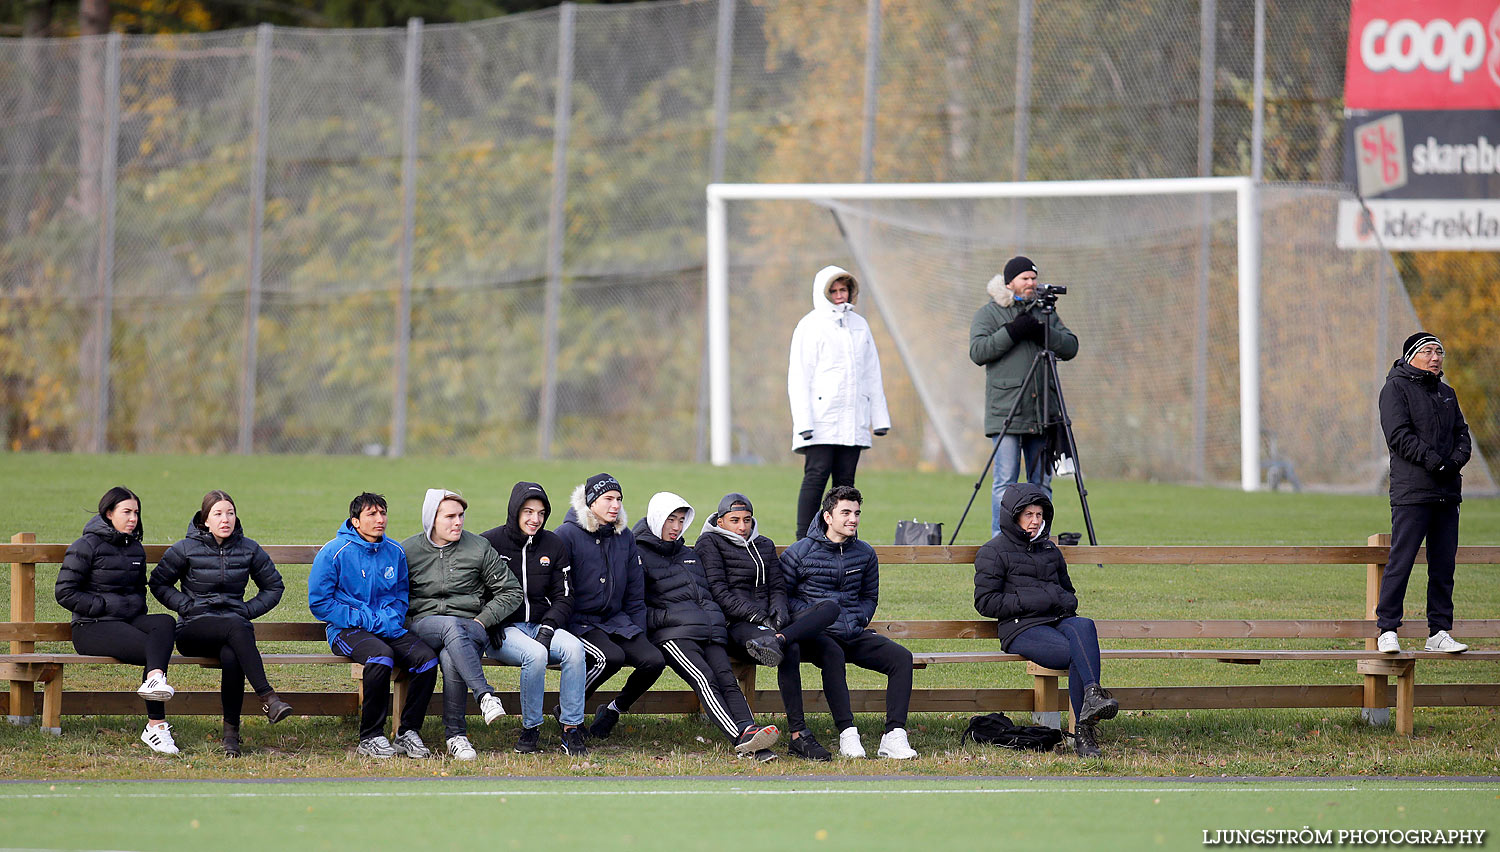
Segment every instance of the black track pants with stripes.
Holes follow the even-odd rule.
[[[339,631],[331,644],[335,652],[363,665],[362,683],[364,695],[361,711],[360,739],[364,740],[382,734],[390,711],[390,682],[393,669],[398,665],[409,671],[407,695],[400,717],[399,734],[409,730],[420,732],[436,684],[438,671],[438,656],[412,632],[408,631],[398,638],[381,637],[359,628],[351,628]]]
[[[732,670],[730,657],[724,645],[684,639],[662,642],[660,647],[667,664],[693,689],[709,719],[734,743],[746,728],[754,724],[754,718]]]
[[[587,660],[586,697],[592,696],[597,688],[628,664],[634,669],[614,702],[620,712],[626,712],[658,679],[665,667],[662,653],[648,641],[644,633],[626,639],[595,628],[575,634],[583,643]]]

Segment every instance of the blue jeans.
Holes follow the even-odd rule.
[[[536,623],[516,623],[505,627],[502,645],[498,649],[490,646],[485,655],[506,664],[520,667],[520,689],[523,727],[534,728],[542,725],[546,667],[549,661],[559,663],[561,671],[559,695],[561,707],[560,720],[564,726],[581,725],[584,719],[586,664],[584,646],[577,637],[563,629],[555,630],[548,650],[534,639],[541,625]]]
[[[1007,434],[994,436],[994,440],[999,446],[993,468],[992,501],[992,537],[999,534],[1003,512],[1001,503],[1007,486],[1018,483],[1023,451],[1026,458],[1027,481],[1038,485],[1051,497],[1050,481],[1051,477],[1050,470],[1045,470],[1046,442],[1044,435],[1021,435]]]
[[[429,615],[416,619],[411,628],[422,641],[437,652],[443,676],[443,721],[446,738],[466,734],[467,689],[477,699],[495,691],[484,677],[481,653],[489,641],[487,631],[472,618],[444,615]]]
[[[1039,625],[1026,629],[1011,640],[1009,651],[1048,668],[1067,670],[1070,701],[1076,719],[1082,706],[1084,687],[1100,682],[1100,654],[1096,629],[1093,621],[1088,618],[1075,616],[1062,619],[1054,625]]]

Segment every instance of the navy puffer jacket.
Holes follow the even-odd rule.
[[[251,620],[266,614],[278,604],[284,591],[284,584],[270,557],[258,543],[243,536],[239,519],[231,535],[220,545],[195,513],[185,537],[171,546],[163,555],[150,577],[150,590],[160,602],[179,614],[179,626],[203,616],[234,616]],[[259,592],[248,601],[244,599],[246,588],[252,580]]]
[[[73,613],[72,623],[100,621],[128,621],[147,612],[146,593],[147,578],[145,553],[141,542],[143,525],[128,535],[116,530],[106,518],[96,514],[85,525],[82,536],[67,549],[57,577],[54,593],[59,604]]]
[[[1053,505],[1040,487],[1029,484],[1011,485],[1002,501],[1001,532],[979,548],[975,564],[975,608],[981,615],[998,620],[1002,648],[1007,651],[1013,638],[1032,626],[1054,623],[1062,618],[1076,615],[1078,603],[1061,551],[1047,536],[1053,516]],[[1016,519],[1023,507],[1039,504],[1043,510],[1043,528],[1035,540],[1021,528]]]
[[[633,528],[641,564],[644,570],[648,636],[651,642],[658,644],[676,639],[685,639],[708,643],[726,644],[728,640],[725,615],[711,595],[703,564],[694,550],[686,546],[681,538],[667,543],[650,531],[647,519],[643,518]]]
[[[646,631],[644,581],[634,536],[628,527],[623,508],[615,523],[605,526],[584,504],[584,485],[578,485],[572,494],[571,505],[563,522],[556,531],[568,549],[572,563],[574,608],[568,630],[576,636],[595,628],[628,639]]]
[[[780,557],[788,606],[793,614],[824,600],[834,600],[840,608],[839,617],[825,632],[836,638],[853,639],[863,632],[873,617],[879,597],[879,572],[877,555],[870,545],[855,537],[836,544],[829,539],[821,511],[813,519],[806,537],[789,546]]]

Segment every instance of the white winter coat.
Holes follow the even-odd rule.
[[[800,320],[792,336],[788,373],[788,391],[793,423],[793,451],[803,452],[808,445],[829,444],[869,448],[872,444],[872,431],[890,428],[890,418],[883,388],[878,354],[867,321],[852,309],[858,297],[858,282],[845,269],[829,265],[816,274],[812,290],[813,310]],[[850,302],[837,306],[828,299],[827,286],[838,276],[850,277]],[[802,439],[801,432],[812,430],[812,439]]]

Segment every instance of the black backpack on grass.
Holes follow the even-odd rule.
[[[1052,750],[1064,740],[1061,730],[1045,726],[1017,726],[1005,714],[996,712],[972,717],[968,727],[961,736],[961,744],[970,739],[977,743],[990,744],[1014,750],[1047,752]]]

